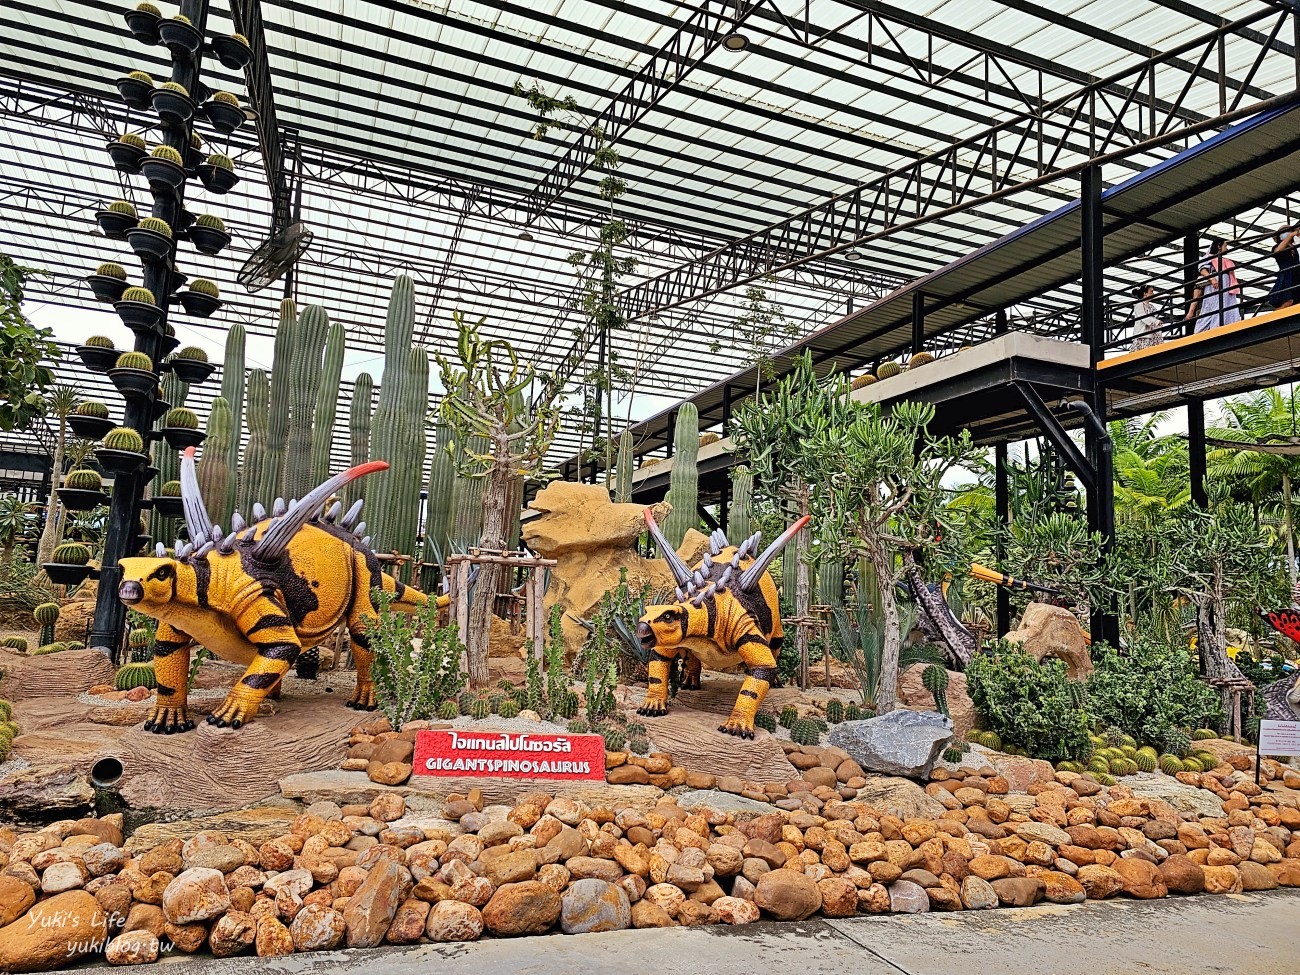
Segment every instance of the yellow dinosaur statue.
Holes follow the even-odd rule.
[[[776,680],[776,658],[783,641],[778,590],[767,569],[777,554],[811,519],[805,515],[755,558],[762,533],[756,533],[738,546],[730,546],[720,530],[712,534],[710,548],[694,571],[689,568],[662,534],[650,509],[645,510],[646,525],[677,582],[676,603],[646,607],[635,632],[643,651],[649,653],[647,694],[639,713],[650,717],[667,714],[668,684],[671,662],[687,649],[681,643],[689,637],[709,638],[726,654],[737,654],[748,672],[729,718],[718,730],[739,737],[754,738],[754,718],[771,684]],[[698,686],[700,663],[693,655],[688,664],[688,686]]]
[[[159,621],[154,652],[158,699],[144,729],[165,735],[194,728],[186,708],[190,649],[197,643],[224,659],[248,666],[246,672],[207,721],[213,726],[238,728],[254,718],[267,694],[278,694],[281,679],[298,657],[327,639],[341,623],[346,623],[358,677],[348,706],[371,711],[376,706],[366,626],[378,616],[370,594],[375,587],[394,594],[393,607],[410,612],[427,603],[426,596],[383,573],[364,533],[365,523],[357,524],[361,501],[343,515],[341,501],[322,511],[329,498],[351,481],[389,467],[385,461],[370,461],[334,476],[291,505],[277,498],[270,515],[257,503],[251,525],[236,511],[229,535],[213,525],[200,496],[192,446],[184,452],[181,463],[182,502],[190,540],[169,557],[159,544],[156,557],[122,558],[118,594],[123,603]]]

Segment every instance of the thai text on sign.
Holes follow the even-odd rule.
[[[600,735],[579,735],[502,732],[456,729],[452,730],[422,730],[417,733],[413,774],[446,777],[483,776],[505,778],[580,780],[604,780],[604,741]]]
[[[1263,719],[1260,723],[1258,754],[1277,756],[1300,756],[1300,721],[1292,721]]]

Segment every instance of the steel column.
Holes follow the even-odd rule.
[[[1008,446],[1004,443],[995,445],[995,514],[1000,529],[1004,528],[1010,522],[1008,471]],[[1011,611],[1009,590],[1004,586],[996,586],[996,634],[1000,638],[1009,632]],[[995,550],[998,571],[1003,571],[1003,561],[1005,557],[1005,544],[1003,532],[999,531],[996,537]]]
[[[1199,277],[1200,245],[1198,234],[1188,234],[1183,241],[1183,268],[1184,300],[1186,307],[1190,309]],[[1186,321],[1184,329],[1186,335],[1194,334],[1195,318]]]
[[[1204,404],[1202,400],[1192,400],[1187,405],[1187,422],[1188,430],[1190,490],[1192,502],[1203,509],[1209,505],[1206,487],[1206,450]]]
[[[915,355],[923,351],[924,342],[925,308],[925,293],[919,290],[912,294],[911,311],[911,354]]]

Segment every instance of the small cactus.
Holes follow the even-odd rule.
[[[234,33],[229,36],[246,47],[250,46],[247,37],[241,33]]]
[[[159,495],[163,497],[179,497],[181,494],[181,486],[179,480],[170,480],[162,484],[159,490]]]
[[[559,702],[555,706],[555,712],[558,716],[567,720],[577,716],[580,705],[580,701],[577,694],[570,691],[564,694]]]
[[[945,668],[936,664],[930,664],[922,671],[922,684],[930,692],[934,699],[937,712],[943,714],[948,714],[947,689],[950,676]]]
[[[212,101],[238,108],[240,104],[238,97],[232,93],[226,91],[220,90],[213,93],[211,97]]]
[[[154,293],[150,290],[143,287],[130,287],[124,290],[121,301],[136,302],[152,305],[156,303]]]
[[[995,751],[1001,751],[1003,748],[1003,743],[999,735],[996,732],[988,731],[983,734],[980,744],[989,749]]]
[[[437,714],[440,720],[451,721],[458,717],[460,713],[458,702],[451,699],[446,699],[440,703]]]
[[[626,745],[628,741],[626,733],[618,729],[612,729],[605,732],[603,736],[606,751],[615,752],[622,751]]]
[[[806,719],[799,719],[790,727],[791,740],[800,745],[817,745],[820,740],[820,734],[815,723]]]
[[[117,369],[132,369],[148,371],[152,371],[153,367],[152,361],[146,353],[131,351],[121,353],[115,363]],[[146,289],[138,289],[143,291]]]
[[[193,292],[206,295],[213,298],[218,298],[220,293],[218,287],[213,281],[203,278],[196,278],[189,283],[189,290]]]
[[[118,213],[134,217],[138,214],[133,204],[126,200],[119,199],[111,202],[107,208],[108,212]]]
[[[879,367],[876,374],[879,380],[883,380],[898,375],[903,371],[901,366],[896,362],[885,362]]]
[[[138,12],[151,14],[155,16],[161,17],[161,10],[153,4],[148,2],[140,2],[135,8]]]
[[[855,702],[851,702],[846,706],[845,713],[845,720],[850,721],[855,721],[862,720],[863,715],[861,707]]]
[[[518,717],[521,709],[519,703],[512,698],[507,698],[501,705],[498,713],[502,718],[511,719]]]
[[[135,133],[123,133],[117,140],[120,144],[129,145],[135,148],[143,150],[147,148],[147,143],[143,137]]]
[[[499,715],[501,708],[505,701],[505,696],[500,694],[493,694],[489,696],[488,701],[491,712]]]
[[[785,728],[791,729],[799,717],[797,709],[792,705],[787,705],[781,710],[778,720],[780,725]]]
[[[185,86],[177,82],[170,81],[162,84],[161,89],[189,97],[189,93]]]
[[[569,733],[577,735],[588,733],[590,729],[587,721],[580,718],[574,718],[568,721],[567,729]]]
[[[180,349],[174,354],[174,358],[205,363],[209,361],[206,352],[201,348],[194,346],[187,346]]]
[[[167,412],[164,419],[164,427],[197,430],[199,425],[198,416],[193,411],[183,407],[176,407]]]
[[[215,168],[233,172],[235,168],[234,161],[227,155],[219,153],[213,153],[208,156],[207,163]]]
[[[944,750],[942,757],[944,761],[955,764],[961,763],[963,756],[963,752],[958,747],[949,747]]]
[[[95,273],[100,276],[109,277],[122,281],[127,280],[127,272],[121,265],[111,262],[107,262],[99,265],[96,269]]]
[[[464,716],[470,716],[476,698],[472,691],[464,691],[457,698],[460,714]]]
[[[59,607],[57,603],[48,602],[38,605],[33,612],[33,617],[40,627],[38,646],[48,645],[54,641],[54,627],[59,615]]]
[[[826,720],[830,723],[835,724],[841,723],[845,717],[845,710],[843,702],[836,699],[832,699],[827,703],[825,711]]]
[[[934,357],[930,354],[923,352],[919,352],[911,357],[908,366],[909,370],[934,361]]]
[[[86,565],[90,559],[90,551],[85,545],[79,542],[63,542],[55,548],[52,554],[52,561],[57,564],[74,565]]]
[[[170,18],[174,21],[186,24],[192,26],[192,21],[186,16],[181,14],[177,14]]]
[[[15,636],[9,636],[0,641],[0,646],[16,650],[20,652],[26,652],[29,644],[26,638]]]
[[[1116,779],[1110,773],[1094,773],[1093,776],[1095,781],[1100,785],[1108,787],[1116,785]]]
[[[1205,770],[1201,762],[1196,757],[1188,756],[1182,759],[1183,770],[1191,772],[1201,772]]]
[[[489,702],[483,699],[476,699],[471,708],[470,716],[476,720],[484,720],[488,718],[491,712]]]
[[[129,72],[128,77],[136,81],[148,84],[152,86],[155,82],[151,75],[143,71],[136,70]]]
[[[1184,765],[1182,761],[1178,756],[1171,754],[1165,754],[1160,757],[1159,762],[1159,766],[1161,771],[1169,775],[1175,775],[1179,772],[1184,770]]]
[[[105,336],[94,335],[88,338],[85,343],[87,347],[111,349],[116,348],[111,339]],[[89,403],[95,401],[85,401]]]
[[[1218,734],[1214,730],[1206,728],[1202,728],[1194,731],[1192,736],[1193,740],[1200,741],[1211,740],[1217,738]]]
[[[648,739],[643,735],[636,735],[631,738],[628,743],[628,749],[635,754],[643,756],[649,752],[650,744]]]
[[[1133,760],[1138,770],[1145,773],[1150,773],[1155,771],[1157,766],[1157,757],[1150,753],[1144,751],[1139,753]]]
[[[141,218],[138,224],[138,229],[150,231],[169,238],[173,235],[170,225],[165,221],[159,218],[151,217]]]
[[[97,471],[86,469],[74,469],[64,476],[64,486],[70,489],[95,491],[102,490],[102,478]]]
[[[140,453],[144,453],[144,444],[143,439],[139,433],[130,427],[118,427],[106,434],[102,441],[103,446],[108,449]]]
[[[1123,731],[1116,727],[1112,726],[1106,728],[1102,736],[1107,746],[1113,748],[1118,748],[1122,745],[1125,736]]]
[[[133,649],[147,646],[150,641],[150,635],[148,630],[143,627],[138,627],[130,630],[128,636],[128,645]]]
[[[169,162],[179,166],[183,164],[183,160],[179,152],[170,146],[160,144],[153,149],[151,153],[152,158]]]
[[[157,685],[154,663],[150,662],[133,662],[124,664],[115,674],[114,683],[115,689],[119,691],[127,691],[139,687],[156,689]]]
[[[754,722],[756,728],[760,728],[771,733],[775,733],[777,726],[777,720],[775,715],[769,711],[760,711],[755,715]]]
[[[512,693],[515,689],[514,683],[507,678],[504,677],[498,680],[497,687],[498,689],[507,693]]]
[[[221,218],[215,215],[206,213],[198,215],[195,221],[195,226],[216,230],[225,231],[225,223]]]

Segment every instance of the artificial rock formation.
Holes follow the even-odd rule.
[[[1044,603],[1032,602],[1026,607],[1017,629],[1007,634],[1005,638],[1007,642],[1021,645],[1025,651],[1041,662],[1046,657],[1055,657],[1065,662],[1069,679],[1077,681],[1085,680],[1093,669],[1087,637],[1074,614],[1065,608]]]
[[[901,710],[865,720],[843,722],[832,729],[828,740],[831,745],[841,748],[867,771],[917,778],[928,776],[944,748],[952,739],[953,727],[950,719],[935,712],[920,712]]]

